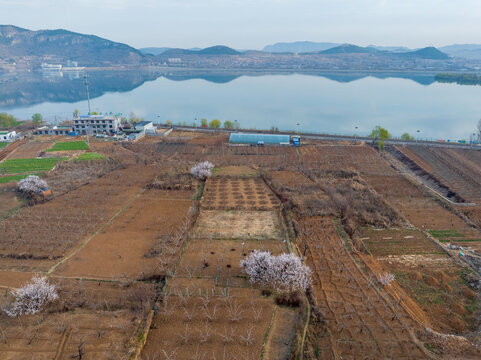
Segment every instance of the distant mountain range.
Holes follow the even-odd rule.
[[[264,47],[262,51],[274,53],[286,53],[284,52],[299,53],[318,52],[345,45],[340,43],[302,41],[296,42],[281,42],[270,45]],[[452,57],[456,57],[470,59],[481,59],[481,44],[462,44],[460,45],[452,45],[440,47],[439,50]],[[408,52],[417,50],[402,46],[383,46],[369,45],[368,48],[397,53],[402,52]]]
[[[42,63],[66,65],[70,61],[75,61],[82,67],[114,68],[122,67],[135,68],[148,65],[172,66],[185,68],[234,69],[346,70],[363,71],[383,70],[398,71],[453,71],[469,69],[479,69],[481,57],[481,45],[454,45],[441,48],[429,47],[418,49],[411,49],[400,46],[378,46],[372,45],[364,47],[353,44],[343,44],[323,42],[318,43],[306,41],[268,45],[262,50],[252,50],[242,51],[221,45],[204,48],[195,48],[185,49],[165,47],[153,47],[136,49],[128,45],[104,39],[94,35],[87,35],[64,30],[45,30],[33,31],[10,25],[0,25],[0,72],[4,72],[40,69]]]
[[[125,44],[111,41],[92,35],[88,35],[76,33],[61,29],[57,30],[45,30],[33,31],[9,25],[0,25],[0,58],[25,57],[29,56],[34,57],[37,61],[54,62],[60,62],[68,60],[77,61],[84,66],[105,66],[121,64],[130,64],[135,65],[148,62],[147,57],[138,50]]]

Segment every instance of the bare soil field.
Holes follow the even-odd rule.
[[[253,168],[246,166],[221,166],[219,167],[215,167],[213,170],[213,176],[221,176],[242,177],[253,177],[257,176],[257,172]]]
[[[213,210],[274,210],[280,207],[280,203],[276,196],[270,191],[262,180],[258,178],[241,179],[237,178],[223,177],[214,177],[209,179],[206,183],[202,200],[202,208]]]
[[[465,150],[434,148],[419,146],[410,146],[409,150],[414,153],[430,166],[434,175],[441,179],[451,187],[458,193],[465,198],[473,202],[481,202],[481,166],[475,161],[469,160],[470,155],[479,161],[478,154],[474,155],[471,153],[475,151]]]
[[[392,170],[388,163],[381,157],[377,151],[370,146],[366,145],[354,145],[350,146],[332,145],[326,146],[308,146],[300,148],[301,153],[300,162],[307,168],[312,168],[324,170],[353,170],[368,175],[383,175],[392,173]]]
[[[457,334],[479,344],[479,321],[481,310],[475,272],[466,266],[458,252],[470,253],[468,249],[444,251],[432,237],[446,247],[448,243],[478,249],[480,233],[468,224],[481,222],[481,207],[455,207],[437,198],[415,182],[408,181],[391,160],[371,146],[314,141],[299,148],[287,146],[228,146],[225,135],[174,131],[169,136],[122,143],[91,140],[90,149],[110,158],[98,165],[61,164],[45,176],[55,194],[49,201],[22,208],[0,221],[0,286],[6,295],[0,297],[0,308],[13,300],[7,288],[17,287],[41,271],[57,286],[59,298],[45,306],[41,313],[11,318],[0,310],[0,359],[123,359],[127,360],[242,359],[380,359],[475,358],[478,354],[472,347],[465,351],[467,340],[443,334]],[[313,285],[293,306],[285,307],[276,290],[250,284],[239,263],[254,249],[267,250],[274,254],[294,252],[313,270]],[[430,165],[434,175],[470,199],[475,198],[480,156],[478,152],[414,149],[411,156]],[[195,163],[210,160],[217,166],[207,181],[194,179],[188,172]],[[15,209],[10,190],[0,193],[0,212]],[[396,277],[386,285],[383,279],[390,272]],[[52,142],[59,139],[37,139]]]
[[[204,237],[210,237],[218,239],[282,239],[282,230],[278,212],[274,211],[265,211],[259,212],[255,211],[219,210],[201,210],[194,231],[197,236]]]
[[[51,147],[55,142],[45,142],[31,141],[24,144],[11,153],[7,158],[10,159],[21,159],[34,158],[38,157],[41,152]]]
[[[171,263],[175,257],[164,253],[167,248],[167,243],[188,215],[192,204],[192,193],[177,191],[164,191],[151,189],[141,194],[118,216],[90,240],[88,244],[72,257],[65,262],[55,271],[55,275],[78,278],[117,279],[121,278],[130,279],[150,277],[154,274],[163,274],[172,265]],[[173,251],[178,252],[181,246],[180,242]]]
[[[8,156],[15,150],[19,147],[20,147],[28,141],[26,140],[21,140],[11,143],[5,147],[0,150],[0,161],[2,161]]]
[[[361,239],[367,246],[371,254],[375,256],[384,256],[391,255],[395,256],[409,254],[413,254],[417,255],[424,254],[438,254],[446,256],[445,252],[437,246],[420,231],[419,230],[397,229],[376,229],[370,228],[363,231]]]
[[[149,306],[148,301],[143,303],[139,300],[147,297],[151,291],[151,286],[137,283],[127,288],[112,283],[82,282],[71,280],[54,280],[59,290],[59,299],[48,305],[44,312],[33,315],[26,315],[21,318],[9,318],[4,313],[0,314],[0,332],[2,341],[0,343],[0,358],[12,360],[23,359],[72,359],[76,358],[89,359],[127,359],[135,346],[137,341],[137,333],[142,315]]]
[[[10,214],[12,210],[22,205],[23,204],[23,200],[19,198],[15,190],[15,186],[12,186],[12,184],[0,184],[0,219],[6,218]]]
[[[275,255],[288,251],[286,244],[276,240],[228,240],[200,239],[191,239],[188,243],[182,255],[181,261],[177,267],[177,276],[194,277],[198,276],[205,277],[223,277],[242,276],[240,261],[244,259],[249,253],[255,249],[264,251],[268,251]]]
[[[156,167],[137,167],[133,166],[115,171],[90,184],[72,191],[49,202],[30,207],[24,208],[14,215],[0,222],[0,232],[7,235],[0,238],[0,257],[23,259],[56,260],[65,255],[67,251],[79,243],[81,239],[94,231],[105,221],[111,218],[151,181],[156,171]],[[123,181],[119,182],[120,177]]]
[[[363,357],[372,358],[392,358],[415,359],[427,358],[424,351],[415,341],[411,331],[416,330],[422,330],[422,326],[414,322],[403,310],[398,304],[389,300],[371,279],[366,277],[349,253],[343,241],[337,233],[331,219],[315,217],[299,220],[299,235],[298,242],[301,249],[307,247],[307,263],[313,268],[314,274],[313,296],[331,334],[330,348],[317,348],[317,352],[323,359],[324,353],[328,359],[335,353],[335,358],[356,359]],[[316,349],[316,344],[311,344],[313,353]],[[310,354],[310,358],[315,358],[315,354]]]
[[[188,295],[181,293],[164,297],[162,308],[154,319],[146,344],[142,352],[142,359],[152,359],[157,356],[166,354],[176,359],[188,359],[195,355],[199,358],[220,359],[256,360],[261,358],[262,345],[268,330],[274,306],[272,299],[262,297],[258,290],[243,289],[236,292],[235,296],[212,296],[212,289],[202,289],[202,295]]]

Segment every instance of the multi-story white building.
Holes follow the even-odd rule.
[[[121,122],[121,118],[122,117],[110,114],[108,115],[81,115],[77,117],[74,117],[74,131],[80,135],[93,134],[114,134],[118,132]]]

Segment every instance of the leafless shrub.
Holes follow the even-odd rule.
[[[248,346],[252,345],[255,339],[254,338],[252,333],[253,333],[254,326],[250,326],[246,331],[246,335],[245,336],[241,335],[239,335],[240,339]]]
[[[236,300],[232,301],[227,302],[228,317],[232,322],[236,322],[240,321],[243,317],[242,313],[243,315],[244,310],[242,309],[242,305],[238,304]]]
[[[391,284],[394,280],[395,279],[395,275],[390,273],[386,273],[379,276],[379,281],[383,286],[387,286],[391,285]]]

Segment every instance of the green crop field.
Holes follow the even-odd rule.
[[[27,173],[41,171],[49,171],[55,166],[57,162],[66,160],[68,158],[43,158],[39,159],[8,159],[0,163],[0,174],[14,174]]]
[[[52,152],[53,151],[59,151],[80,150],[89,150],[89,147],[87,143],[83,141],[74,141],[72,142],[56,142],[53,147],[47,150],[48,151]]]
[[[10,143],[7,142],[0,142],[0,149],[5,147]]]
[[[1,177],[0,175],[0,184],[5,183],[7,183],[11,181],[18,181],[25,178],[30,175],[37,175],[39,174],[29,174],[29,175],[25,174],[23,175],[17,175],[5,176]]]
[[[90,153],[84,153],[78,156],[75,160],[75,161],[79,161],[96,160],[103,160],[107,159],[102,155],[94,152]]]

